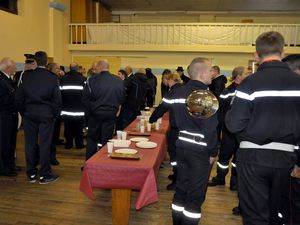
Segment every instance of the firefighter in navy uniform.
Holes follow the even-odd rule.
[[[59,88],[59,83],[57,77],[46,69],[47,61],[47,53],[40,51],[35,53],[35,60],[38,66],[35,70],[30,71],[26,71],[22,78],[22,81],[16,92],[16,102],[19,110],[23,118],[23,123],[25,138],[25,152],[28,180],[33,183],[37,180],[38,171],[36,167],[39,161],[40,166],[39,173],[39,184],[46,184],[57,180],[59,177],[52,174],[50,162],[50,147],[53,133],[55,118],[58,117],[61,109],[61,94]],[[37,159],[37,152],[38,148],[36,148],[37,142],[39,145],[39,159]]]
[[[238,190],[244,225],[273,225],[278,224],[278,215],[282,192],[288,184],[291,171],[297,161],[297,155],[300,152],[294,150],[300,139],[300,121],[299,117],[300,113],[300,77],[291,71],[286,63],[281,62],[284,44],[284,38],[280,33],[271,31],[261,34],[256,41],[256,58],[260,65],[259,66],[257,72],[245,79],[238,88],[231,109],[227,114],[225,119],[226,125],[229,131],[236,135],[241,144],[237,154]]]
[[[70,71],[63,76],[60,81],[60,87],[62,94],[62,103],[63,103],[61,115],[64,121],[65,131],[64,129],[64,134],[66,141],[65,145],[65,149],[69,149],[73,148],[73,139],[75,139],[75,145],[77,149],[81,149],[85,147],[83,143],[83,136],[84,116],[85,116],[84,112],[84,108],[83,104],[81,100],[82,98],[82,94],[85,84],[85,78],[82,74],[77,71],[79,71],[79,67],[77,63],[70,63]]]
[[[287,225],[296,225],[300,224],[300,177],[296,175],[293,171],[290,178],[290,182],[283,193],[283,201],[281,209],[280,209],[278,214],[281,221],[282,221],[282,225],[286,224]],[[300,75],[300,54],[293,54],[284,58],[282,61],[287,63],[292,71],[293,71],[299,75]]]
[[[120,111],[121,105],[123,103],[125,96],[123,81],[118,77],[114,75],[109,72],[109,64],[107,60],[100,60],[97,64],[95,74],[87,80],[87,83],[84,88],[82,97],[83,103],[85,107],[85,112],[88,117],[88,126],[87,143],[86,160],[93,156],[97,151],[97,145],[102,146],[106,144],[108,140],[112,138],[113,136],[115,126],[117,117]]]
[[[144,68],[140,68],[135,74],[131,75],[125,80],[124,79],[124,84],[126,92],[126,99],[123,105],[122,106],[120,117],[120,123],[118,129],[119,129],[123,130],[141,114],[140,110],[144,110],[146,102],[147,86],[148,88],[146,72]]]
[[[15,97],[16,87],[12,79],[15,73],[16,67],[16,63],[12,60],[8,58],[3,58],[0,63],[0,175],[14,177],[12,176],[17,176],[17,172],[15,162],[15,152],[16,146],[17,132],[18,120],[17,109],[15,105]]]
[[[225,125],[225,116],[228,111],[230,107],[231,102],[235,94],[236,89],[241,82],[245,78],[249,75],[247,68],[240,66],[242,67],[237,67],[233,69],[231,79],[232,83],[225,89],[219,97],[219,101],[220,105],[218,112],[219,123],[221,124],[222,136],[220,148],[219,157],[217,164],[217,176],[213,177],[211,181],[208,184],[208,186],[225,185],[225,177],[229,171],[229,162],[232,157],[231,166],[230,190],[237,190],[237,177],[235,157],[236,152],[239,146],[239,144],[234,135],[229,132]]]
[[[167,81],[165,81],[170,89],[168,93],[165,94],[165,96],[160,104],[154,111],[151,116],[149,120],[150,123],[153,123],[163,116],[163,114],[169,111],[169,119],[170,129],[168,132],[168,151],[170,159],[170,163],[172,167],[173,171],[173,175],[168,176],[172,178],[172,183],[171,183],[167,186],[167,190],[173,190],[175,189],[177,174],[177,169],[176,150],[175,143],[178,138],[178,130],[176,126],[172,111],[168,109],[170,109],[170,105],[168,99],[172,99],[172,96],[176,89],[177,89],[182,86],[182,81],[178,73],[170,73],[163,78]]]
[[[179,130],[179,135],[176,142],[177,178],[175,193],[172,205],[172,209],[173,225],[197,225],[201,217],[201,207],[205,199],[210,165],[216,157],[218,141],[217,134],[217,116],[214,115],[207,119],[203,119],[195,118],[190,115],[186,105],[186,99],[195,90],[207,90],[211,81],[210,68],[210,64],[207,59],[199,58],[195,58],[191,63],[188,69],[191,80],[186,84],[176,90],[169,102],[171,106],[175,120],[176,125]]]

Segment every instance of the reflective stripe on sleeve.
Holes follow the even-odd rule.
[[[236,167],[236,164],[232,162],[231,163],[232,167]]]
[[[169,99],[163,98],[162,101],[166,103],[171,104],[181,103],[182,105],[182,103],[185,104],[186,103],[186,99]]]
[[[183,210],[183,214],[187,217],[195,219],[200,219],[201,217],[201,213],[193,213],[186,210]]]
[[[236,90],[235,92],[226,94],[226,95],[221,94],[219,97],[225,99],[229,98],[230,97],[235,95],[236,94]]]
[[[239,91],[236,92],[236,97],[247,100],[252,101],[256,98],[265,97],[300,97],[300,91],[277,91],[274,90],[270,91],[258,91],[251,94],[249,94]]]
[[[197,142],[194,140],[183,137],[180,137],[179,135],[179,139],[183,141],[189,142],[195,144],[205,146],[207,146],[207,143],[203,142]]]
[[[70,85],[68,86],[60,86],[60,90],[83,90],[83,86],[74,86],[76,85],[72,86],[74,85]]]
[[[189,132],[185,130],[183,131],[179,131],[182,133],[188,134],[201,137],[202,138],[206,137],[202,134],[200,133],[195,133]]]
[[[172,205],[172,210],[174,210],[180,212],[184,211],[184,207],[173,204]]]
[[[230,167],[228,165],[224,165],[218,162],[217,161],[217,166],[222,169],[227,169]]]
[[[83,116],[86,114],[83,112],[75,112],[61,111],[61,115],[74,116]]]

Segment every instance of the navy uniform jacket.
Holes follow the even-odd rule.
[[[216,114],[211,117],[207,119],[200,119],[192,117],[188,112],[185,102],[188,96],[195,90],[207,90],[208,88],[205,84],[199,81],[195,80],[190,80],[188,83],[181,87],[176,89],[174,92],[173,98],[170,102],[175,120],[176,125],[179,130],[179,132],[182,131],[202,136],[201,140],[201,144],[190,143],[182,140],[178,139],[175,145],[183,148],[188,147],[189,150],[198,151],[203,151],[207,152],[211,156],[217,156],[217,144],[218,146],[217,132],[216,128],[218,123]]]
[[[126,80],[125,78],[124,83],[126,91],[126,100],[123,106],[123,107],[137,112],[143,110],[145,107],[147,88],[147,78],[145,74],[141,73],[136,73],[136,74],[129,76]]]
[[[63,104],[62,109],[62,115],[72,115],[72,113],[78,113],[78,116],[83,116],[84,114],[84,108],[81,98],[82,100],[82,94],[85,84],[85,77],[80,73],[76,71],[71,71],[67,73],[60,79],[60,87],[62,95],[62,100]]]
[[[216,78],[212,80],[212,82],[209,86],[210,91],[212,91],[215,96],[219,99],[219,97],[222,92],[225,88],[225,84],[227,83],[227,78],[223,75],[221,75]]]
[[[0,115],[10,115],[16,113],[17,111],[15,104],[15,85],[12,79],[8,78],[4,73],[0,71]]]
[[[222,128],[222,130],[225,126],[225,118],[226,114],[230,109],[232,100],[235,95],[236,89],[238,86],[239,85],[233,82],[234,83],[230,84],[227,88],[226,87],[220,96],[219,97],[219,106],[218,115],[219,123],[221,124]]]
[[[182,86],[182,84],[180,83],[176,83],[170,88],[169,92],[167,92],[159,105],[154,111],[151,116],[149,120],[150,123],[152,123],[156,121],[160,118],[168,111],[170,112],[169,120],[170,124],[170,127],[173,128],[177,129],[172,111],[169,109],[171,108],[169,102],[173,95],[176,89]]]
[[[83,91],[82,99],[85,109],[86,114],[99,115],[103,113],[116,114],[118,111],[120,106],[124,100],[124,87],[123,82],[120,78],[115,75],[111,74],[107,71],[104,71],[99,74],[95,74],[88,79]]]
[[[59,116],[61,108],[61,93],[59,89],[59,84],[57,76],[48,71],[46,68],[41,68],[39,67],[34,70],[26,71],[23,75],[22,82],[18,88],[16,94],[16,100],[17,106],[21,114],[33,118],[37,116],[43,118],[55,118]]]
[[[236,135],[239,140],[252,142],[259,145],[263,145],[272,142],[276,142],[294,145],[299,144],[300,136],[300,76],[298,76],[290,70],[287,64],[279,61],[273,61],[271,62],[266,62],[260,65],[256,73],[246,78],[238,87],[231,109],[226,116],[226,124],[229,131]],[[241,161],[246,160],[249,162],[259,164],[264,166],[289,167],[291,163],[295,163],[296,158],[295,153],[291,153],[283,151],[274,151],[270,152],[265,149],[260,149],[260,153],[254,153],[249,155],[244,159],[240,158]]]

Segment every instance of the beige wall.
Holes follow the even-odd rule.
[[[24,61],[23,53],[34,53],[35,51],[42,50],[47,52],[50,57],[54,57],[54,60],[62,64],[70,62],[70,56],[67,51],[68,33],[67,25],[69,21],[69,0],[61,0],[60,2],[67,6],[66,12],[59,12],[48,7],[49,0],[19,0],[19,15],[11,14],[0,10],[0,28],[1,26],[0,58],[5,57],[10,57],[19,63]]]
[[[134,69],[144,67],[142,68],[150,67],[154,71],[161,71],[161,69],[168,69],[175,70],[179,66],[183,66],[186,74],[186,69],[189,64],[193,58],[198,57],[205,57],[211,59],[212,64],[220,66],[221,70],[230,71],[237,66],[248,66],[248,61],[254,58],[253,54],[245,53],[209,53],[204,52],[200,53],[168,52],[99,52],[77,51],[73,53],[73,60],[86,67],[86,69],[90,68],[93,61],[100,58],[106,58],[110,61],[111,65],[111,72],[116,74],[118,69],[122,67],[123,68],[130,64]],[[161,97],[160,85],[161,79],[161,74],[156,74],[158,79],[157,94],[155,102],[159,104]]]
[[[184,23],[189,22],[193,23],[198,22],[204,22],[210,23],[208,22],[228,23],[226,22],[235,23],[239,23],[243,20],[253,20],[253,23],[299,23],[300,19],[300,15],[284,14],[245,14],[201,14],[203,15],[197,14],[187,14],[183,13],[165,14],[158,13],[154,14],[145,14],[123,15],[120,16],[120,23],[158,23],[163,22],[168,23],[173,23],[180,22]]]

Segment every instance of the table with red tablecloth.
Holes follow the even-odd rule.
[[[126,190],[138,190],[139,192],[135,204],[135,209],[140,209],[154,202],[158,201],[158,197],[156,179],[160,166],[165,157],[167,148],[167,138],[166,136],[169,125],[168,117],[167,115],[163,117],[161,127],[158,131],[152,129],[150,133],[149,140],[157,143],[157,147],[152,149],[142,149],[135,146],[135,142],[132,142],[129,148],[137,150],[139,155],[141,156],[140,160],[116,159],[110,158],[105,144],[98,152],[85,163],[83,173],[80,184],[80,189],[85,195],[91,199],[96,199],[92,189],[96,188],[119,190],[119,191]],[[134,130],[138,121],[136,120],[127,127],[125,131],[129,132]],[[113,201],[122,202],[122,199],[113,199]],[[134,136],[127,135],[127,140]],[[117,194],[112,197],[123,196],[121,195]],[[114,146],[114,150],[119,149]]]

